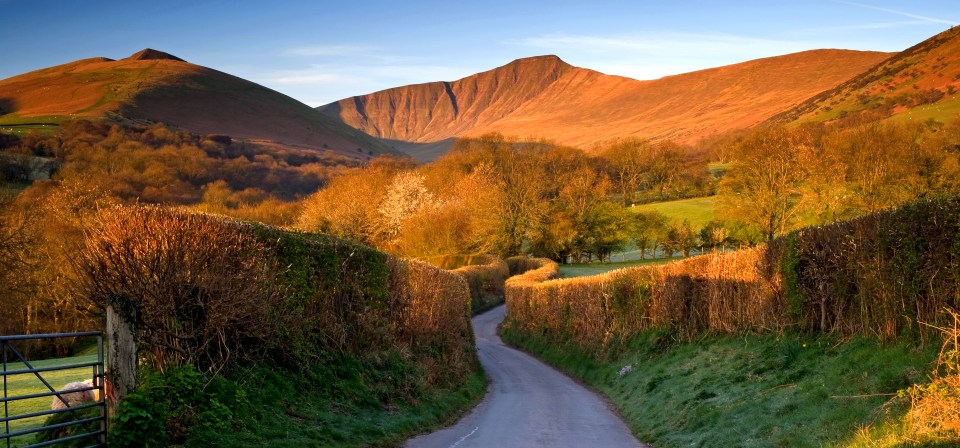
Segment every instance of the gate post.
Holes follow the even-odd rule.
[[[136,383],[137,351],[134,327],[132,323],[127,321],[122,314],[118,313],[112,304],[107,309],[107,324],[108,348],[111,379],[112,380],[117,402],[122,401],[134,388]]]

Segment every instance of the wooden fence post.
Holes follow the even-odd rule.
[[[134,326],[128,321],[110,305],[107,309],[108,360],[110,367],[110,374],[116,396],[117,402],[122,401],[134,388],[136,383],[137,351]]]

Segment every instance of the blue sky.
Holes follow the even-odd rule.
[[[0,0],[0,79],[77,59],[99,56],[121,58],[147,47],[166,51],[194,63],[217,69],[263,84],[313,106],[356,95],[407,84],[456,79],[505,64],[517,58],[554,53],[571,64],[611,74],[647,79],[815,48],[900,51],[960,22],[960,9],[955,1],[858,1],[818,0],[789,2],[759,1],[481,1],[277,1],[178,0],[168,2],[73,0]]]

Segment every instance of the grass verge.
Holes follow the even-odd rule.
[[[770,447],[871,446],[869,439],[896,431],[897,421],[909,408],[908,400],[893,398],[897,391],[924,380],[937,355],[937,347],[918,348],[911,342],[880,343],[862,338],[842,342],[827,338],[791,335],[706,336],[696,342],[676,342],[670,334],[650,330],[600,358],[570,345],[558,345],[505,326],[503,339],[527,350],[590,385],[610,398],[639,439],[658,447],[707,446]]]
[[[442,426],[472,408],[482,397],[487,386],[482,370],[478,369],[461,388],[450,390],[436,390],[410,401],[386,404],[364,397],[353,397],[348,400],[338,400],[316,389],[314,382],[305,379],[281,375],[274,371],[262,370],[255,373],[242,388],[251,403],[255,403],[254,420],[228,431],[201,431],[189,438],[185,446],[251,446],[274,447],[303,446],[396,446],[406,439],[419,433]]]
[[[334,369],[319,368],[310,372],[298,373],[262,366],[241,368],[225,377],[210,378],[190,367],[173,369],[163,373],[145,372],[137,391],[120,404],[111,434],[111,446],[128,446],[242,447],[250,446],[273,447],[325,447],[396,446],[409,437],[446,424],[467,411],[481,399],[486,388],[485,377],[480,369],[476,369],[463,385],[451,390],[438,389],[411,391],[407,397],[384,397],[381,382],[390,378],[376,378],[363,366],[342,365]],[[380,372],[386,377],[397,373],[388,368]]]

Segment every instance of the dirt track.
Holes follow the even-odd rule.
[[[407,442],[409,447],[644,447],[632,435],[624,423],[611,411],[606,402],[595,394],[559,372],[528,355],[505,345],[496,334],[497,325],[504,319],[505,308],[501,306],[472,319],[480,360],[491,382],[484,401],[452,427],[418,437]]]

